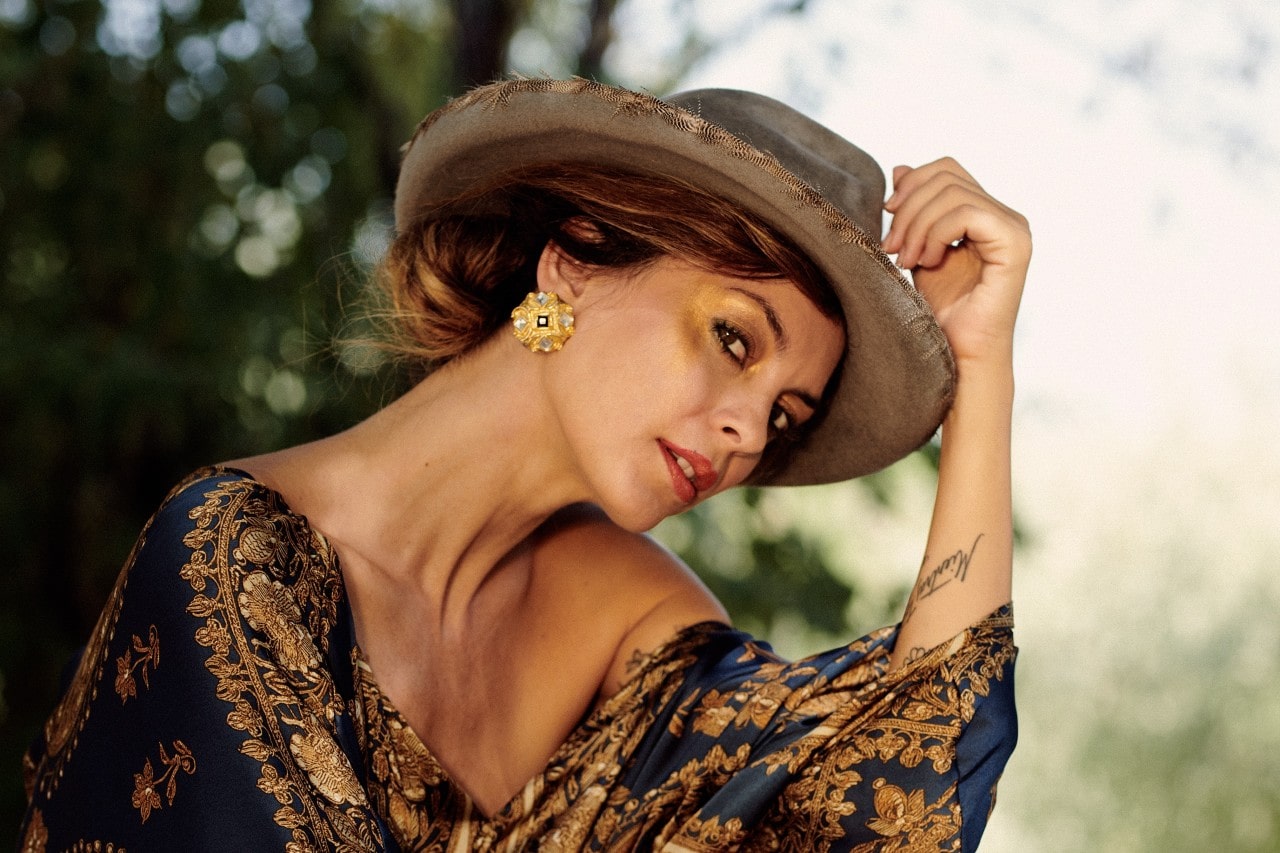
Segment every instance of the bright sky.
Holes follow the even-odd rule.
[[[1141,790],[1107,790],[1120,782],[1079,768],[1084,743],[1106,721],[1086,711],[1062,717],[1064,702],[1112,713],[1173,737],[1226,681],[1251,714],[1280,718],[1280,629],[1272,628],[1280,594],[1275,568],[1280,556],[1280,461],[1273,449],[1280,405],[1280,5],[1268,1],[1090,0],[1068,4],[942,0],[811,0],[807,10],[763,26],[745,25],[767,0],[697,2],[694,23],[711,36],[749,35],[711,55],[679,87],[723,86],[761,90],[818,116],[889,166],[953,154],[995,195],[1029,216],[1037,244],[1019,325],[1019,388],[1015,489],[1031,543],[1020,556],[1017,588],[1023,740],[1006,776],[984,850],[1041,850],[1050,838],[1075,838],[1076,849],[1138,850],[1168,816],[1186,811],[1185,849],[1197,849],[1193,787],[1140,811]],[[615,62],[621,79],[641,84],[666,46],[654,18],[681,4],[636,0],[626,5]],[[1233,850],[1280,837],[1271,791],[1233,796]],[[1251,733],[1249,743],[1217,751],[1222,761],[1280,747]],[[811,518],[827,503],[836,524],[847,503],[822,495],[797,498]],[[918,519],[901,527],[908,554],[923,540]],[[845,547],[896,555],[899,544],[847,543]],[[1153,689],[1124,683],[1131,672],[1148,672]],[[927,497],[912,492],[908,503],[927,513]],[[1212,638],[1230,653],[1215,659],[1208,651]]]

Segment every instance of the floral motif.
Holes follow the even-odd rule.
[[[134,774],[135,788],[132,798],[133,807],[140,810],[143,824],[149,818],[152,808],[159,808],[162,804],[155,786],[156,782],[152,765],[149,758],[145,762],[142,773]]]
[[[868,827],[879,834],[890,837],[902,834],[914,828],[923,820],[925,813],[924,794],[922,790],[914,790],[908,795],[903,789],[880,778],[873,783],[875,794],[873,800],[878,817],[868,821]]]
[[[180,740],[174,740],[173,745],[174,753],[170,757],[163,745],[159,743],[160,761],[167,769],[159,778],[155,777],[150,757],[145,760],[143,772],[134,774],[135,788],[132,797],[132,806],[140,811],[141,821],[145,824],[153,809],[161,808],[161,801],[158,789],[161,784],[165,784],[165,797],[169,805],[173,805],[177,791],[177,782],[179,769],[189,775],[194,775],[196,768],[196,762],[189,748]]]
[[[366,796],[345,754],[341,750],[333,737],[314,726],[309,726],[305,733],[294,733],[288,747],[300,766],[315,787],[329,800],[335,804],[347,803],[361,805],[367,802]]]
[[[188,560],[179,571],[179,576],[190,583],[193,589],[198,592],[203,591],[206,585],[206,579],[213,567],[209,565],[206,554],[203,550],[193,550]]]
[[[247,516],[245,526],[240,533],[239,546],[234,554],[260,566],[266,566],[285,562],[287,553],[287,541],[271,518]]]
[[[357,699],[355,703],[366,739],[365,760],[371,783],[368,792],[376,809],[385,816],[396,839],[404,850],[435,850],[431,840],[441,835],[440,826],[432,827],[433,816],[449,812],[447,790],[449,785],[442,768],[372,680],[370,669],[357,646],[352,653]]]
[[[319,655],[312,638],[301,623],[301,610],[293,594],[280,582],[272,579],[262,571],[250,573],[244,580],[243,589],[238,598],[241,613],[253,628],[266,634],[272,651],[281,664],[290,670],[306,671],[319,664]]]
[[[132,650],[126,649],[123,655],[117,657],[117,675],[115,681],[115,691],[120,697],[123,705],[129,697],[136,697],[137,689],[134,672],[139,671],[145,686],[149,689],[149,669],[157,668],[159,664],[159,641],[156,627],[153,623],[149,629],[148,642],[144,643],[138,635],[132,635]],[[132,652],[136,652],[141,656],[135,661],[131,660]]]
[[[258,788],[274,797],[282,805],[288,805],[292,799],[289,780],[281,777],[273,765],[264,762],[261,771],[261,776],[257,783]]]

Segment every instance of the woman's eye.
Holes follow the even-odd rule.
[[[772,410],[770,416],[770,430],[773,435],[778,435],[786,431],[791,425],[790,415],[780,406],[775,405]]]
[[[746,338],[739,331],[724,323],[717,323],[715,327],[715,333],[724,351],[730,355],[740,364],[745,362],[748,354],[748,348]]]

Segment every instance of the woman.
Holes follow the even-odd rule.
[[[779,103],[747,93],[712,90],[662,100],[584,81],[521,80],[484,86],[427,118],[408,147],[396,196],[397,237],[382,272],[409,347],[432,370],[403,397],[354,429],[323,441],[198,472],[174,490],[148,525],[27,768],[32,799],[23,836],[27,849],[569,849],[973,849],[1013,742],[1009,461],[1013,326],[1031,247],[1024,219],[989,196],[952,160],[893,170],[892,225],[880,246],[880,169],[856,147]],[[640,534],[662,519],[733,485],[832,482],[880,468],[925,442],[945,416],[938,496],[923,565],[901,625],[793,665],[731,628],[722,607],[680,562]],[[913,270],[918,294],[884,255]]]

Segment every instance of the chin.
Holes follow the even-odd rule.
[[[606,515],[614,525],[630,533],[639,534],[647,533],[668,516],[656,513],[620,512],[613,511],[609,507],[601,506]]]
[[[645,500],[643,495],[633,493],[621,495],[615,493],[611,495],[599,495],[596,504],[615,526],[632,533],[639,534],[648,532],[669,516],[676,515],[689,507],[663,507],[656,505],[652,499]]]

